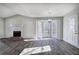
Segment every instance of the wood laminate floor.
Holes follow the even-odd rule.
[[[22,40],[24,39],[20,40],[16,40],[6,39],[0,39],[0,54],[3,55],[18,55],[26,48],[40,47],[46,46],[50,46],[51,49],[52,50],[48,52],[44,52],[32,54],[33,55],[79,55],[79,49],[75,47],[64,41],[62,41],[55,39],[51,38],[53,39],[48,39],[44,40],[46,39],[42,40],[44,39],[41,40],[37,39],[39,40],[35,40],[31,41],[33,40],[27,41]],[[14,37],[14,39],[15,39],[15,38]],[[18,39],[19,39],[19,38],[18,37]],[[27,39],[26,38],[26,40],[27,40]],[[29,40],[29,39],[28,38],[28,40]]]

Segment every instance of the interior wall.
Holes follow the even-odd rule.
[[[16,15],[6,18],[5,23],[5,28],[6,26],[5,31],[6,37],[13,37],[13,31],[21,31],[21,36],[24,38],[34,38],[35,34],[35,20],[34,20],[31,18],[19,15]]]
[[[78,12],[79,9],[76,9],[72,11],[64,16],[64,18],[63,23],[64,21],[63,26],[63,30],[64,28],[63,35],[63,40],[64,40],[69,43],[77,47],[79,47],[78,42],[79,44],[78,39],[79,41],[78,36],[79,32],[78,31],[78,20],[79,20],[78,16],[79,10]]]
[[[4,38],[4,22],[3,18],[0,18],[0,38]]]

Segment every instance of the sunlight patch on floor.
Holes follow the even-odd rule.
[[[25,55],[34,54],[38,53],[47,52],[51,51],[51,48],[48,44],[47,46],[37,47],[30,48],[26,48],[19,54],[21,55]]]

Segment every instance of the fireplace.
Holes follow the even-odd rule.
[[[13,31],[13,37],[21,37],[21,31]]]

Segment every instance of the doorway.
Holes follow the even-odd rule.
[[[54,20],[50,19],[46,19],[48,20],[37,20],[36,33],[37,36],[35,37],[44,38],[53,38],[61,40],[63,40],[63,20],[61,19],[54,19],[56,20],[52,19]]]
[[[52,30],[51,32],[52,28],[52,20],[38,20],[36,26],[36,33],[37,37],[44,38],[51,38],[52,36]]]
[[[42,37],[45,38],[51,38],[51,29],[52,25],[51,27],[52,20],[46,20],[42,22]]]

